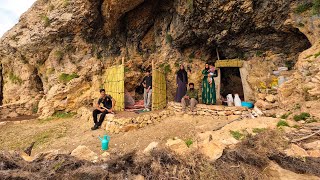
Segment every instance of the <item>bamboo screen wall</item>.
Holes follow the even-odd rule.
[[[124,111],[124,69],[124,65],[122,64],[123,65],[113,66],[111,67],[106,70],[106,74],[105,87],[106,93],[112,96],[116,101],[115,110],[118,111]]]
[[[158,70],[153,69],[152,74],[152,110],[158,110],[163,109],[166,107],[167,103],[166,82],[165,74],[162,72]]]

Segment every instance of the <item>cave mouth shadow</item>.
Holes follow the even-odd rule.
[[[220,93],[221,96],[225,97],[229,94],[238,94],[240,98],[240,99],[244,100],[244,94],[242,81],[239,68],[235,67],[230,67],[226,68],[220,68],[221,76],[221,80],[220,84],[221,88]]]

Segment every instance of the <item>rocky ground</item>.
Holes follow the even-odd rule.
[[[320,124],[316,122],[308,123],[282,119],[289,125],[279,125],[280,118],[269,118],[265,117],[235,121],[223,117],[218,117],[183,115],[177,115],[163,120],[152,125],[136,130],[118,134],[111,134],[110,149],[106,152],[100,151],[100,143],[97,137],[104,134],[104,130],[91,131],[87,123],[80,119],[69,118],[65,119],[53,119],[24,121],[20,123],[11,123],[2,125],[0,135],[1,143],[0,147],[2,151],[0,158],[1,163],[0,170],[1,177],[11,178],[34,179],[39,178],[80,179],[94,178],[131,179],[168,179],[173,177],[180,179],[210,179],[215,178],[222,179],[236,179],[240,177],[246,179],[267,179],[271,177],[275,179],[319,179],[320,175],[319,167],[320,163],[319,134]],[[30,157],[23,152],[33,141],[35,143]],[[300,139],[311,134],[313,136]]]

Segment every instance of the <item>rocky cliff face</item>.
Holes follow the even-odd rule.
[[[319,50],[319,16],[302,15],[294,14],[293,11],[300,1],[294,0],[254,0],[223,1],[219,0],[111,0],[63,0],[38,0],[26,13],[21,16],[19,23],[3,36],[0,43],[0,58],[2,67],[0,91],[4,98],[0,97],[3,104],[26,102],[43,116],[48,116],[57,111],[74,111],[82,106],[88,106],[97,95],[98,89],[103,85],[105,68],[118,63],[123,56],[126,60],[126,85],[128,90],[132,92],[143,76],[142,71],[151,66],[151,59],[155,60],[157,65],[166,71],[168,78],[168,98],[172,99],[175,89],[174,74],[181,62],[189,66],[191,70],[190,78],[200,87],[201,71],[205,61],[213,61],[217,60],[216,49],[219,53],[221,58],[241,58],[249,61],[252,72],[247,79],[254,90],[266,74],[271,73],[276,66],[284,65],[288,62],[296,63],[298,59],[297,70],[293,79],[301,84],[308,82],[313,83],[307,93],[311,93],[315,97],[319,97],[316,92],[320,82],[306,76],[320,73],[316,68],[319,64],[319,56],[309,56],[310,63],[304,57]],[[287,88],[281,92],[283,102],[296,93],[287,93]],[[300,23],[303,21],[307,23],[303,28]],[[306,93],[298,91],[297,94]],[[255,78],[259,75],[262,79]]]

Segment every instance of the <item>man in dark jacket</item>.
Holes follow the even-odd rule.
[[[99,99],[97,105],[96,103],[96,108],[93,112],[93,117],[95,125],[90,129],[95,130],[99,128],[102,124],[106,115],[106,114],[110,113],[114,113],[113,108],[114,110],[115,100],[109,95],[107,95],[104,89],[101,89],[100,92],[101,96]],[[98,114],[101,114],[98,122],[97,118],[98,120]]]

